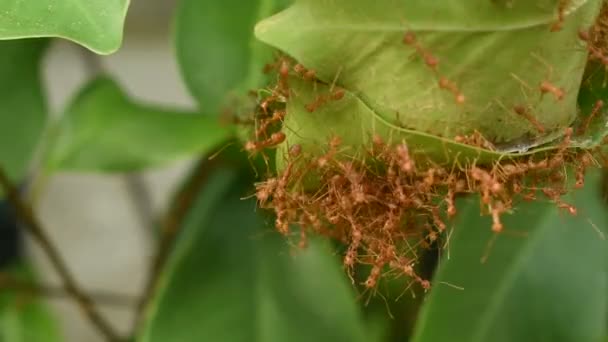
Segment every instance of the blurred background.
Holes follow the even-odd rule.
[[[108,176],[63,173],[53,176],[46,186],[36,209],[49,234],[84,289],[95,291],[108,291],[129,296],[135,300],[142,290],[150,256],[155,218],[162,214],[175,187],[191,165],[191,161],[184,161],[176,165],[143,173],[120,176]],[[120,50],[111,56],[97,56],[70,42],[55,39],[45,58],[45,80],[53,117],[58,117],[79,88],[90,78],[100,72],[110,73],[132,97],[141,101],[193,109],[194,104],[181,81],[174,54],[171,36],[171,19],[176,0],[132,0],[126,23],[124,42]],[[60,318],[66,341],[103,341],[70,299],[50,299],[51,308]],[[99,305],[102,312],[121,333],[127,333],[133,321],[132,303],[126,302],[117,306]],[[33,259],[44,284],[57,287],[60,282],[36,244],[27,240],[26,251]]]

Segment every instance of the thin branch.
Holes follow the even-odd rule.
[[[161,222],[160,235],[156,252],[151,263],[142,297],[137,308],[134,330],[137,330],[142,321],[145,308],[154,293],[162,270],[171,252],[179,231],[184,222],[187,215],[195,200],[197,195],[207,179],[210,170],[215,163],[215,160],[208,160],[205,156],[196,167],[188,182],[179,190],[174,199],[173,204],[166,215]]]
[[[0,273],[0,290],[9,290],[29,295],[63,299],[70,298],[71,300],[71,295],[67,292],[65,288],[61,287],[47,285],[43,285],[28,281],[21,280],[14,277],[9,274]],[[88,291],[89,297],[91,297],[93,301],[101,305],[117,307],[125,307],[130,308],[134,306],[137,301],[137,299],[131,296],[121,294],[102,291]]]
[[[9,202],[15,211],[17,216],[23,223],[25,228],[33,237],[41,247],[45,253],[62,280],[64,288],[75,300],[83,312],[89,320],[102,335],[109,341],[120,341],[122,340],[105,319],[99,313],[92,300],[77,284],[74,278],[57,250],[45,232],[40,223],[34,214],[32,208],[23,202],[15,186],[13,185],[2,167],[0,167],[0,184],[7,196]]]
[[[145,234],[149,237],[156,237],[153,231],[156,224],[154,217],[154,207],[151,198],[151,194],[147,187],[144,179],[142,175],[138,173],[124,175],[126,190],[131,202],[133,203],[136,216],[140,222],[140,226],[145,228]]]

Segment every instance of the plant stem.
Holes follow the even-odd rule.
[[[152,296],[158,284],[158,280],[162,270],[171,252],[179,231],[199,192],[206,180],[210,169],[214,162],[204,157],[198,164],[187,182],[178,192],[173,200],[173,204],[166,215],[161,221],[160,234],[157,249],[152,261],[143,293],[137,309],[134,329],[136,332],[142,322],[145,308]]]
[[[64,298],[71,297],[71,294],[67,292],[65,288],[47,285],[41,285],[33,282],[21,280],[14,277],[9,274],[4,273],[0,273],[0,290],[6,289],[30,295],[51,297],[54,298]],[[94,301],[100,305],[104,305],[118,307],[131,307],[135,304],[136,300],[135,298],[127,295],[102,291],[88,291],[89,295]]]
[[[147,187],[144,179],[142,175],[138,173],[124,175],[125,188],[130,200],[134,207],[134,211],[140,224],[140,226],[144,228],[144,233],[146,234],[146,238],[154,238],[157,236],[153,232],[154,227],[156,226],[156,222],[154,218],[154,207],[151,198],[151,194]]]
[[[2,167],[0,167],[0,185],[6,193],[9,202],[15,211],[17,216],[23,223],[26,230],[30,233],[40,246],[45,253],[61,279],[66,292],[72,296],[91,323],[108,341],[121,341],[121,339],[105,319],[101,316],[92,300],[77,284],[74,278],[57,250],[45,232],[41,224],[35,216],[31,207],[24,203],[19,194],[17,188],[13,185]]]

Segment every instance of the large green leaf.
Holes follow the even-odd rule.
[[[46,122],[46,104],[41,81],[41,65],[40,60],[47,42],[45,40],[31,39],[30,40],[8,41],[0,42],[0,164],[12,179],[20,182],[28,166],[31,158],[38,143]]]
[[[87,86],[77,97],[65,114],[57,128],[57,136],[49,157],[47,165],[52,169],[108,172],[132,171],[159,165],[183,158],[207,152],[230,137],[232,133],[231,127],[222,124],[215,118],[199,114],[160,109],[155,107],[135,103],[129,99],[114,82],[106,78],[99,78]]]
[[[207,1],[191,0],[181,0],[176,13],[175,22],[175,41],[177,55],[183,77],[190,91],[208,113],[219,115],[223,106],[241,96],[246,95],[246,91],[261,86],[263,64],[270,62],[272,57],[271,51],[261,43],[254,41],[252,32],[254,25],[257,21],[271,14],[279,7],[283,7],[287,0],[211,0]]]
[[[39,297],[0,288],[0,342],[46,342],[63,341],[56,322]],[[24,266],[13,266],[8,269],[0,271],[0,287],[2,286],[2,277],[8,275],[15,280],[30,282],[33,277],[30,271]]]
[[[311,87],[304,81],[293,78],[289,81],[291,89],[296,95],[289,100],[287,107],[288,114],[284,121],[285,133],[289,142],[279,149],[276,160],[280,169],[285,162],[289,147],[298,144],[306,151],[321,151],[334,135],[341,136],[343,143],[350,148],[342,152],[357,158],[365,156],[375,134],[386,137],[392,143],[406,140],[410,151],[432,158],[438,163],[449,163],[455,154],[461,162],[487,163],[499,159],[505,160],[523,157],[536,153],[547,153],[561,147],[557,145],[544,145],[536,148],[508,152],[492,151],[456,142],[452,140],[400,127],[391,122],[372,110],[354,93],[346,91],[343,99],[324,105],[312,114],[306,111],[305,106],[314,101],[318,93],[329,92],[330,86],[321,84]],[[590,148],[596,146],[608,133],[604,127],[606,119],[594,121],[587,135],[576,136],[571,141],[570,148]],[[581,107],[590,110],[598,99],[606,98],[596,83],[592,93],[587,87],[581,98]]]
[[[326,244],[314,240],[307,250],[290,253],[285,241],[277,235],[255,210],[255,200],[241,200],[251,183],[232,169],[222,168],[212,173],[205,189],[200,195],[189,216],[154,300],[148,310],[147,320],[140,341],[172,341],[177,342],[198,340],[231,342],[242,341],[282,342],[287,341],[343,341],[348,342],[367,341],[363,335],[363,323],[359,316],[352,290],[339,265]]]
[[[37,37],[58,37],[68,39],[78,43],[98,53],[106,54],[116,51],[122,43],[123,25],[130,0],[36,0],[32,1],[12,0],[0,0],[0,39],[13,39]]]
[[[460,214],[449,242],[449,251],[440,265],[432,290],[419,320],[414,342],[449,341],[457,342],[504,341],[530,341],[573,342],[600,341],[606,333],[608,282],[606,271],[608,264],[608,244],[599,229],[608,229],[605,206],[599,194],[599,174],[595,173],[589,176],[585,188],[568,196],[565,200],[574,203],[579,210],[576,217],[560,211],[552,203],[537,201],[516,206],[515,212],[504,217],[504,225],[511,234],[500,235],[490,249],[486,249],[492,237],[490,218],[479,216],[479,202],[473,199]],[[487,253],[487,262],[482,264],[479,260]],[[445,284],[463,287],[463,291]]]
[[[288,53],[307,67],[315,70],[318,78],[325,83],[340,86],[352,93],[374,113],[390,124],[406,129],[452,139],[457,135],[470,134],[476,129],[506,152],[526,149],[555,139],[575,119],[577,95],[587,56],[576,34],[580,28],[590,26],[599,12],[600,0],[582,0],[568,2],[567,15],[562,29],[556,33],[549,30],[556,22],[560,0],[504,1],[472,0],[467,1],[389,0],[372,1],[364,0],[298,0],[292,7],[259,23],[255,30],[258,38]],[[544,80],[566,90],[562,100],[550,94],[541,97],[540,85]],[[467,98],[462,104],[457,102],[454,92],[441,88],[439,81],[444,76]],[[543,126],[543,133],[535,125],[514,112],[516,107],[523,108]],[[424,54],[435,56],[439,62],[435,72],[425,64]],[[404,34],[408,31],[416,35],[416,44],[404,44]],[[377,127],[364,126],[362,130],[360,140],[372,134]],[[302,120],[316,120],[317,115],[301,111]],[[338,125],[352,127],[349,121],[333,123],[336,130]],[[317,138],[313,135],[303,135],[303,139]]]

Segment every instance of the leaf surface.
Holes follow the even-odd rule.
[[[556,24],[559,0],[507,1],[469,1],[385,0],[377,1],[355,0],[300,0],[286,10],[259,23],[256,28],[256,37],[285,52],[314,71],[322,82],[345,88],[357,97],[376,114],[399,127],[450,139],[478,131],[505,152],[528,149],[551,141],[563,134],[563,130],[575,120],[577,109],[576,99],[587,57],[586,51],[576,35],[579,29],[591,25],[599,12],[600,0],[572,1],[561,31],[551,33],[551,28]],[[565,91],[560,101],[552,94],[541,95],[540,84],[545,81]],[[521,107],[543,127],[542,131],[533,123],[515,112],[516,107]],[[414,42],[404,43],[405,32],[413,34]],[[438,62],[434,68],[428,65],[429,58]],[[458,95],[464,95],[464,102],[457,101]],[[376,127],[365,127],[368,133]],[[442,78],[448,81],[442,87]]]
[[[135,102],[129,99],[114,81],[106,78],[100,78],[90,83],[76,98],[67,110],[57,128],[57,136],[46,165],[52,170],[95,171],[100,172],[119,172],[134,171],[165,164],[180,159],[206,153],[228,139],[232,134],[232,128],[220,123],[218,119],[200,114],[160,108]]]
[[[40,61],[48,41],[30,39],[32,40],[6,41],[0,42],[0,77],[3,81],[0,85],[0,164],[14,181],[21,182],[27,170],[34,152],[43,132],[47,118],[47,105],[42,85]]]
[[[248,1],[232,0],[212,0],[208,1],[188,0],[181,0],[175,16],[175,44],[182,75],[190,91],[207,113],[219,116],[225,107],[230,107],[239,102],[245,93],[262,85],[263,75],[262,71],[265,64],[272,62],[272,51],[266,46],[254,40],[252,32],[254,25],[257,21],[274,13],[278,8],[285,7],[286,0],[252,0]]]
[[[465,203],[454,226],[448,249],[434,279],[434,284],[418,322],[413,342],[442,341],[467,342],[490,341],[541,341],[572,342],[599,341],[606,333],[608,282],[606,270],[608,266],[608,245],[604,235],[608,227],[605,204],[600,198],[599,173],[595,172],[588,177],[585,188],[568,195],[565,201],[572,203],[578,208],[578,216],[572,216],[557,209],[555,204],[541,201],[518,204],[511,215],[503,215],[503,223],[508,233],[498,236],[492,245],[491,218],[479,216],[479,201],[472,199]],[[488,259],[484,264],[479,261],[485,255]]]
[[[305,251],[289,251],[285,241],[274,233],[260,214],[255,212],[255,200],[241,200],[251,183],[233,169],[221,168],[211,174],[208,184],[200,195],[188,218],[155,298],[149,308],[147,320],[140,342],[206,340],[232,342],[239,341],[346,341],[366,341],[354,296],[337,260],[333,256],[327,244],[314,240]]]
[[[55,37],[69,39],[90,49],[95,52],[102,54],[108,54],[117,50],[122,42],[123,25],[130,0],[37,0],[33,1],[27,0],[0,0],[0,39],[15,39],[39,37]]]

